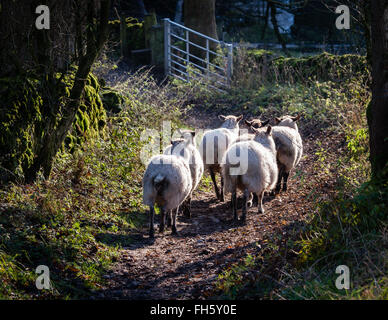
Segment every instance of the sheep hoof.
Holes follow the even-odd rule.
[[[264,209],[263,208],[259,208],[258,210],[258,214],[264,214]]]
[[[247,205],[249,208],[253,206],[253,202],[252,201],[248,201],[247,204]]]
[[[159,227],[159,233],[164,233],[164,228],[165,230],[164,225],[163,227]]]

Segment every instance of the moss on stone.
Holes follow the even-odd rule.
[[[0,159],[1,173],[7,175],[10,173],[17,176],[21,175],[21,168],[27,168],[32,163],[34,155],[33,144],[34,146],[34,124],[42,120],[40,111],[42,104],[42,100],[36,88],[37,84],[36,80],[19,77],[13,78],[4,78],[0,79],[0,123],[1,127],[0,134],[0,146],[1,152]],[[5,168],[6,172],[3,172]]]
[[[78,110],[75,119],[72,132],[70,133],[65,141],[65,146],[69,148],[71,152],[72,152],[81,144],[88,139],[97,137],[104,133],[104,129],[106,122],[106,113],[99,93],[101,88],[97,78],[93,74],[89,74],[85,87],[82,99]],[[67,81],[66,88],[72,83]]]
[[[254,50],[250,52],[250,54],[258,64],[266,63],[270,70],[269,74],[281,76],[287,74],[292,74],[297,80],[313,78],[324,81],[329,80],[343,80],[348,77],[367,77],[369,74],[367,61],[366,57],[354,54],[335,55],[325,52],[318,55],[307,56],[298,58],[292,57],[277,56],[273,52],[264,50]]]
[[[132,17],[128,17],[124,19],[126,23],[125,38],[125,45],[129,54],[131,50],[143,49],[145,46],[145,42],[144,23],[139,21],[137,18]],[[111,35],[115,41],[120,41],[120,20],[115,20],[109,21],[109,23],[112,27],[112,33]]]
[[[16,177],[21,176],[24,171],[31,166],[36,151],[35,148],[40,137],[35,136],[42,131],[38,130],[45,120],[42,115],[43,100],[39,91],[42,89],[40,81],[36,79],[21,77],[7,78],[0,79],[0,122],[1,126],[0,135],[0,180],[6,180],[11,175]],[[87,139],[99,136],[104,133],[104,129],[106,121],[106,113],[99,94],[100,86],[97,79],[94,75],[90,74],[87,80],[84,92],[76,118],[71,131],[65,140],[65,147],[73,151]],[[74,78],[74,73],[65,76],[57,90],[63,95],[59,103],[64,104],[70,93]],[[58,121],[61,115],[57,115]]]
[[[122,109],[126,101],[126,98],[117,91],[110,88],[103,88],[100,93],[104,108],[108,111],[114,113],[119,113]]]

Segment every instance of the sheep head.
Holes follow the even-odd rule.
[[[245,119],[245,123],[250,129],[254,128],[258,129],[262,127],[263,127],[268,124],[270,120],[263,121],[263,122],[259,119],[254,119],[250,121],[246,120]],[[251,132],[253,132],[252,129]]]
[[[274,140],[272,134],[272,128],[270,125],[266,128],[261,128],[257,129],[253,127],[251,127],[251,129],[255,135],[254,140],[259,143],[265,146],[270,147],[274,152],[275,148],[275,145]]]
[[[232,129],[239,128],[239,122],[242,120],[243,116],[244,115],[236,116],[230,115],[226,116],[222,115],[219,115],[218,118],[222,121],[224,122],[221,127],[223,128]]]
[[[282,126],[286,126],[292,128],[296,130],[298,130],[298,127],[296,123],[300,118],[301,117],[299,113],[297,116],[290,116],[288,115],[280,117],[276,117],[275,120],[276,125]]]

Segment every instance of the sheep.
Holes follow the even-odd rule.
[[[275,122],[278,125],[273,127],[272,132],[277,151],[277,159],[279,176],[275,190],[275,194],[279,194],[280,190],[287,191],[287,186],[289,174],[290,172],[299,162],[303,152],[303,147],[302,140],[297,127],[296,121],[300,119],[300,115],[295,117],[289,116],[284,116],[280,118],[275,118]],[[246,122],[251,129],[254,128],[260,127],[261,123],[259,119],[255,119],[250,122]],[[283,189],[281,185],[283,179]]]
[[[274,128],[274,133],[273,133],[278,152],[279,172],[279,176],[276,188],[274,193],[279,193],[281,188],[283,191],[287,191],[287,185],[290,172],[299,163],[303,153],[303,144],[296,121],[300,120],[300,114],[295,117],[289,116],[284,116],[280,118],[274,118],[277,124]],[[283,188],[281,185],[283,179]]]
[[[270,120],[267,120],[263,122],[259,119],[254,119],[250,121],[249,120],[245,120],[245,124],[250,128],[252,127],[256,128],[260,128],[263,127],[268,124]],[[235,143],[248,140],[253,140],[255,136],[255,134],[249,133],[241,134],[241,132],[239,136],[235,141]]]
[[[219,191],[214,174],[221,171],[221,161],[227,149],[237,138],[239,134],[239,123],[243,117],[243,114],[237,117],[232,115],[227,116],[219,115],[220,120],[224,121],[221,127],[217,129],[206,131],[203,136],[199,149],[204,165],[205,170],[209,171],[214,187],[217,199],[223,202],[224,200],[224,194],[223,190],[224,180],[221,174],[221,190]]]
[[[255,134],[254,139],[239,142],[232,145],[224,155],[222,167],[222,174],[225,180],[224,189],[225,193],[232,193],[232,209],[234,220],[238,220],[237,211],[237,189],[243,190],[243,205],[241,221],[245,223],[249,196],[251,192],[257,194],[259,199],[258,204],[258,213],[264,213],[264,209],[262,203],[264,191],[271,190],[275,187],[278,174],[278,168],[276,162],[276,150],[275,143],[272,136],[272,127],[270,126],[266,129],[258,129],[252,128]],[[237,161],[232,161],[237,157],[241,158]]]
[[[250,127],[259,128],[266,126],[269,122],[270,121],[269,119],[265,121],[261,121],[260,119],[252,119],[251,121],[247,120],[245,120],[245,124],[250,128]]]
[[[204,171],[204,167],[202,159],[200,154],[196,147],[195,139],[195,131],[184,131],[178,130],[181,136],[185,140],[181,140],[180,147],[176,146],[172,152],[172,144],[165,149],[164,154],[169,154],[182,155],[185,157],[189,164],[192,181],[192,188],[190,194],[182,205],[184,209],[184,213],[187,217],[191,218],[191,205],[192,193],[197,187],[202,177]]]
[[[177,235],[176,223],[176,219],[179,207],[182,203],[190,194],[192,187],[192,182],[189,164],[187,160],[183,157],[172,154],[173,155],[157,155],[151,158],[143,177],[142,186],[143,184],[143,203],[150,207],[150,225],[149,234],[150,238],[154,238],[154,207],[156,203],[161,208],[161,223],[159,229],[160,232],[164,232],[165,220],[165,211],[171,219],[171,211],[173,211],[172,218],[172,234]],[[182,142],[173,142],[172,153],[175,146]]]
[[[280,117],[281,118],[277,117],[275,118],[275,122],[277,126],[286,126],[296,130],[297,131],[298,131],[298,127],[296,123],[300,118],[300,114],[296,115],[298,116],[290,116],[288,115]]]

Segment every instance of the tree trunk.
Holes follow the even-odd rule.
[[[270,7],[268,3],[264,2],[263,1],[263,5],[266,5],[265,14],[265,18],[264,25],[261,36],[261,40],[264,40],[266,30],[268,25],[269,11]]]
[[[384,0],[371,0],[371,9],[372,17],[371,22],[372,26],[371,30],[372,46],[372,99],[367,111],[370,140],[370,159],[372,170],[372,177],[377,179],[381,178],[386,181],[388,178],[388,168],[387,164],[388,160],[388,1]]]
[[[277,13],[276,7],[271,1],[268,5],[270,6],[271,14],[271,22],[273,26],[275,34],[278,40],[281,45],[283,50],[286,54],[287,55],[289,55],[286,45],[286,43],[284,39],[280,33],[278,23],[276,17],[276,11]]]
[[[181,24],[182,23],[183,7],[183,0],[178,0],[177,3],[176,8],[174,21]]]
[[[217,34],[216,22],[215,15],[215,0],[184,0],[184,20],[185,26],[208,36],[213,38],[218,39]],[[206,48],[206,40],[197,36],[193,34],[190,34],[190,41],[202,47]],[[196,56],[198,56],[203,59],[207,58],[206,57],[206,52],[205,51],[194,46],[190,46],[190,52]],[[211,50],[216,51],[217,45],[213,42],[209,42],[210,48]],[[193,61],[193,62],[198,64],[198,61]]]
[[[72,126],[79,107],[86,81],[92,66],[108,37],[108,24],[109,18],[110,0],[102,0],[101,5],[98,29],[94,32],[92,27],[95,23],[94,8],[94,0],[89,0],[88,5],[88,23],[89,27],[86,37],[87,43],[86,54],[81,56],[78,63],[78,68],[66,107],[64,108],[62,117],[59,122],[54,128],[52,124],[52,119],[48,118],[45,126],[44,135],[39,146],[36,156],[32,165],[25,173],[25,179],[27,183],[33,182],[36,178],[37,174],[42,167],[45,179],[49,178],[54,159],[64,140]],[[61,103],[57,101],[58,106]]]

